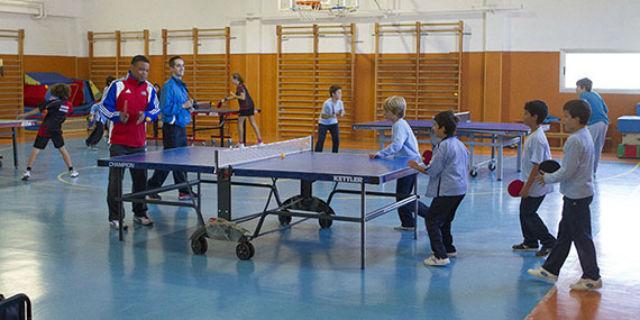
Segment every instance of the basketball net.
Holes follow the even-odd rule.
[[[300,17],[302,21],[310,21],[315,20],[318,15],[322,12],[326,12],[330,16],[336,18],[342,18],[348,16],[357,10],[354,7],[337,5],[332,7],[324,8],[323,9],[321,1],[295,0],[291,9],[292,11],[297,12]]]

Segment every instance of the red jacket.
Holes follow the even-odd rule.
[[[143,112],[146,120],[155,120],[160,112],[156,90],[149,81],[140,82],[129,74],[126,78],[120,79],[113,82],[109,88],[107,94],[102,103],[100,111],[106,117],[113,121],[113,126],[110,136],[110,144],[117,144],[132,147],[142,147],[146,145],[146,131],[145,122],[140,124],[136,124],[140,112]],[[120,122],[120,115],[126,112],[129,116],[127,123]]]

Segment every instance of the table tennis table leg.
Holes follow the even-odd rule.
[[[524,135],[520,134],[517,146],[517,172],[521,172],[522,168],[521,169],[522,161],[522,155]]]
[[[416,200],[414,203],[414,240],[418,239],[417,238],[417,232],[418,226],[417,221],[419,206],[419,198],[418,196],[417,198],[418,192],[418,176],[416,173],[414,183],[413,194],[417,197]]]
[[[16,128],[14,127],[12,127],[12,142],[13,150],[14,166],[17,170],[18,166],[18,156],[17,149],[16,132]]]
[[[232,219],[231,208],[231,174],[230,169],[220,169],[217,174],[218,205],[217,218],[223,218],[229,221],[233,220]]]
[[[200,225],[205,225],[204,219],[202,215],[201,204],[202,193],[201,192],[201,174],[199,171],[197,174],[197,180],[198,182],[196,187],[197,193],[197,204],[196,213],[197,211],[198,218]],[[191,196],[193,196],[193,192],[191,192]],[[186,172],[185,175],[187,175]]]
[[[503,170],[504,146],[504,137],[500,137],[500,144],[498,147],[497,169],[498,172],[497,177],[497,181],[501,181],[503,177]]]
[[[364,270],[365,266],[365,246],[366,226],[365,222],[366,200],[366,187],[365,182],[361,183],[361,187],[360,222],[360,237],[361,265],[361,269]]]
[[[221,113],[219,115],[219,129],[220,143],[220,147],[224,147],[224,130],[225,120],[224,115],[225,114]]]
[[[496,135],[492,135],[492,139],[491,154],[491,162],[489,163],[493,163],[496,159],[495,159],[496,143],[497,138]],[[502,147],[503,146],[499,147],[502,148]]]
[[[196,135],[196,118],[197,118],[195,114],[192,114],[192,122],[191,120],[192,128],[192,135],[191,144],[193,145],[195,141]]]
[[[469,137],[469,168],[468,168],[470,173],[475,167],[474,158],[474,143],[475,143],[473,134],[470,134]]]

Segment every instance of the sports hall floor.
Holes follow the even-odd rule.
[[[66,140],[80,177],[70,181],[60,155],[51,147],[41,153],[28,184],[20,181],[25,159],[30,149],[31,137],[20,145],[21,169],[11,167],[11,146],[0,144],[0,152],[5,158],[0,174],[0,291],[6,295],[23,292],[29,295],[34,304],[34,319],[523,319],[640,319],[640,257],[636,233],[640,224],[640,163],[623,162],[609,156],[601,163],[592,210],[592,225],[604,286],[599,292],[569,293],[569,284],[581,275],[575,251],[569,257],[556,286],[532,280],[525,271],[543,262],[531,254],[512,253],[511,245],[521,240],[518,213],[519,200],[506,194],[506,183],[516,177],[514,156],[506,160],[504,182],[499,182],[484,168],[472,182],[454,222],[454,240],[460,254],[449,267],[429,269],[421,264],[430,248],[422,220],[417,241],[409,233],[398,233],[391,228],[399,223],[395,212],[372,221],[367,228],[367,269],[359,270],[358,224],[337,223],[329,230],[320,230],[316,221],[307,221],[289,230],[254,240],[256,254],[251,261],[238,261],[234,244],[210,240],[206,257],[191,254],[188,238],[198,223],[192,209],[150,206],[149,214],[157,222],[153,228],[130,228],[122,243],[108,226],[106,201],[107,169],[96,167],[96,158],[107,155],[107,146],[102,142],[98,151],[87,150],[80,138]],[[263,209],[266,191],[235,188],[233,208],[254,212]],[[556,192],[545,199],[539,213],[554,234],[557,230],[562,196]],[[356,214],[358,202],[354,196],[342,196],[334,203],[337,214]],[[204,188],[205,218],[215,214],[215,185]],[[293,195],[299,186],[290,180],[279,183],[283,195]],[[327,195],[330,185],[318,183],[317,193]],[[419,178],[419,192],[425,192],[427,179]],[[277,218],[268,219],[268,226],[277,226]],[[385,200],[368,202],[371,209]],[[178,198],[175,193],[167,193],[164,198]],[[131,212],[127,210],[127,221],[131,227]],[[124,190],[131,186],[127,177]]]

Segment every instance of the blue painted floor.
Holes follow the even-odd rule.
[[[88,150],[80,139],[68,139],[67,144],[81,177],[74,180],[69,178],[60,155],[51,147],[41,153],[28,183],[19,181],[31,143],[21,144],[21,170],[10,167],[11,149],[5,146],[0,153],[5,156],[4,167],[0,169],[0,292],[8,296],[22,291],[30,296],[34,304],[35,319],[398,319],[521,319],[529,313],[552,286],[531,280],[525,270],[543,262],[531,254],[512,253],[510,246],[521,241],[518,213],[519,199],[512,199],[506,192],[506,184],[515,177],[515,157],[505,160],[505,182],[496,182],[488,169],[481,170],[458,211],[453,229],[459,255],[447,268],[426,268],[422,263],[430,249],[422,220],[417,242],[408,234],[391,230],[400,223],[395,212],[370,222],[367,229],[367,269],[359,270],[359,230],[357,224],[335,222],[330,230],[320,230],[316,221],[307,221],[290,230],[255,239],[256,254],[251,261],[238,261],[233,243],[210,241],[206,257],[192,255],[188,238],[198,224],[192,209],[151,206],[149,213],[156,223],[153,228],[133,228],[126,233],[124,242],[117,241],[117,233],[108,228],[106,199],[107,169],[95,167],[96,159],[107,155],[107,145],[102,143],[97,151]],[[610,195],[637,194],[640,171],[632,164],[605,161],[601,164],[595,200],[591,207],[594,235],[605,220],[600,214]],[[258,212],[264,205],[267,191],[236,188],[234,194],[235,214]],[[561,206],[561,195],[555,192],[543,202],[540,214],[554,234],[557,229]],[[335,199],[334,208],[338,214],[358,215],[358,197],[345,195]],[[215,186],[207,185],[203,192],[205,217],[215,216]],[[299,186],[291,181],[281,181],[279,185],[284,198],[293,195]],[[317,184],[314,191],[322,197],[330,191],[331,184]],[[372,200],[367,203],[369,210],[384,205],[388,200]],[[419,180],[419,192],[426,190],[427,178]],[[277,227],[277,218],[270,217],[266,226]],[[177,194],[169,191],[164,197],[177,199]],[[131,213],[128,209],[127,220],[131,226]],[[127,176],[124,190],[131,186]],[[384,189],[391,191],[395,185],[389,184]],[[640,204],[637,195],[631,204]]]

